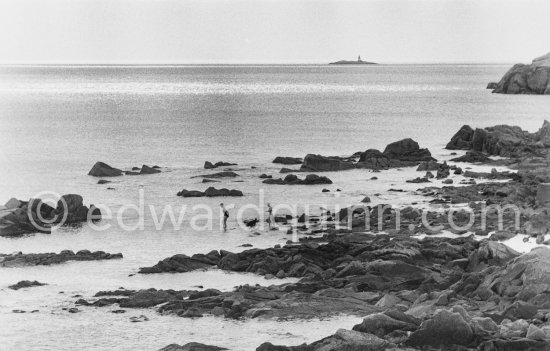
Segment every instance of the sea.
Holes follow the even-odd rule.
[[[39,198],[55,202],[62,194],[81,194],[86,205],[95,204],[106,214],[99,227],[88,224],[55,228],[51,234],[32,234],[14,238],[0,237],[0,253],[33,253],[88,249],[124,254],[123,260],[72,262],[51,266],[0,268],[0,350],[157,350],[171,343],[201,342],[240,351],[253,350],[263,342],[295,345],[320,339],[342,328],[350,328],[362,320],[359,316],[321,316],[306,320],[231,320],[210,316],[193,319],[158,315],[154,309],[129,309],[121,315],[110,312],[118,307],[79,307],[80,313],[67,312],[78,298],[90,299],[99,290],[132,289],[228,289],[245,284],[269,285],[297,281],[293,279],[269,279],[251,274],[229,273],[214,269],[186,273],[142,275],[136,271],[177,253],[192,254],[219,250],[244,251],[243,243],[261,249],[296,239],[284,226],[276,230],[242,227],[236,219],[263,217],[268,202],[282,213],[320,212],[359,203],[366,195],[376,204],[431,206],[426,198],[414,192],[419,186],[404,181],[421,175],[411,167],[378,172],[359,170],[322,173],[334,182],[329,185],[265,185],[259,177],[263,173],[278,178],[281,165],[271,163],[276,156],[304,157],[308,153],[343,157],[372,148],[383,149],[388,143],[411,137],[441,161],[454,157],[444,146],[461,126],[483,127],[501,124],[517,125],[534,133],[550,115],[550,101],[542,96],[492,94],[485,85],[498,80],[512,65],[453,64],[417,65],[343,66],[315,65],[171,65],[153,66],[81,65],[0,66],[0,205],[13,197],[23,200]],[[107,184],[97,184],[98,178],[86,175],[97,160],[124,170],[145,165],[161,167],[158,174],[115,177]],[[183,198],[176,195],[182,189],[203,191],[210,186],[241,190],[245,196],[237,198]],[[220,179],[219,183],[202,183],[201,175],[229,169],[240,176]],[[37,280],[49,285],[16,291],[6,287],[21,280]],[[219,202],[229,209],[228,231],[221,230]],[[204,161],[236,163],[214,170],[204,170]],[[158,220],[168,208],[182,221]],[[144,315],[150,320],[133,324],[129,317]],[[515,247],[528,251],[529,246],[514,238]],[[489,170],[482,166],[460,165],[478,170]],[[393,188],[404,189],[403,193],[388,191]],[[458,182],[461,176],[451,176]]]

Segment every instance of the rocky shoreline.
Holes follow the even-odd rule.
[[[438,212],[412,205],[401,209],[383,204],[370,206],[365,203],[333,213],[325,212],[319,217],[303,215],[296,219],[299,227],[291,228],[289,234],[302,230],[301,240],[265,249],[251,249],[233,253],[223,249],[190,256],[179,254],[168,257],[151,266],[139,268],[139,274],[176,274],[209,269],[256,274],[274,282],[270,286],[241,285],[228,292],[214,289],[180,290],[155,289],[99,291],[94,296],[73,300],[76,306],[102,307],[116,305],[122,308],[150,308],[161,314],[195,319],[208,315],[231,319],[263,319],[286,320],[331,317],[343,314],[360,316],[364,320],[350,330],[340,329],[327,337],[309,344],[286,346],[263,343],[256,351],[463,350],[550,350],[550,249],[542,246],[522,255],[500,242],[518,235],[524,240],[549,245],[545,237],[550,231],[550,214],[545,193],[541,190],[550,180],[550,123],[546,121],[535,134],[505,125],[485,128],[462,127],[445,147],[450,150],[464,150],[468,153],[449,161],[489,165],[505,165],[515,170],[508,172],[476,172],[435,160],[429,151],[410,138],[388,144],[384,151],[371,149],[346,157],[325,156],[309,154],[303,158],[277,157],[273,163],[300,165],[299,172],[347,171],[353,169],[379,170],[413,166],[425,175],[410,182],[427,183],[434,178],[445,182],[443,187],[423,186],[414,191],[439,206]],[[123,255],[83,250],[76,253],[67,250],[58,253],[0,255],[0,267],[18,267],[30,265],[48,265],[72,261],[119,259]],[[5,221],[17,215],[19,222],[3,222],[23,228],[33,218],[33,202],[10,201],[5,207],[10,213],[0,219]],[[262,183],[289,185],[332,184],[328,177],[311,174],[302,179],[293,174],[277,179],[264,173]],[[94,206],[86,207],[78,195],[65,195],[70,222],[83,222]],[[182,190],[178,196],[243,196],[242,191],[210,188],[206,192]],[[192,343],[180,346],[173,343],[162,350],[220,350],[224,345],[213,346]],[[103,164],[96,164],[93,176],[119,176],[123,172]],[[217,173],[198,175],[204,179],[236,178],[238,174],[228,169]],[[63,213],[59,208],[38,207],[41,217],[52,218]],[[14,288],[37,286],[44,283],[21,281]],[[499,212],[497,206],[515,206],[519,212]],[[211,169],[234,164],[207,162],[204,168]],[[296,278],[298,282],[277,284],[277,279]],[[451,174],[461,177],[461,184],[452,185]],[[456,234],[453,238],[434,236],[442,233]]]

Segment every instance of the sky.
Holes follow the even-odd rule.
[[[364,60],[385,63],[504,63],[527,62],[550,51],[550,0],[371,0],[361,1],[339,0],[65,0],[0,0],[0,63],[251,63],[323,63],[343,59],[355,59],[359,53]]]

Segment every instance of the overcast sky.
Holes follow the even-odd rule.
[[[382,0],[361,1],[245,0],[0,0],[0,63],[44,63],[67,62],[84,63],[321,63],[342,59],[354,59],[360,53],[363,59],[391,63],[424,62],[526,62],[550,51],[550,0]]]

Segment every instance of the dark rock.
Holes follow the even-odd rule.
[[[411,161],[415,162],[428,161],[434,161],[435,159],[431,157],[431,154],[428,149],[420,149],[417,142],[409,138],[388,144],[384,150],[383,155],[391,159],[394,159],[402,161]]]
[[[7,287],[13,290],[18,290],[24,288],[32,287],[37,286],[42,286],[47,285],[47,284],[36,281],[35,281],[24,280],[20,281],[16,284]]]
[[[419,329],[412,333],[406,343],[411,346],[420,346],[429,345],[433,346],[450,345],[468,345],[474,338],[473,332],[469,324],[463,318],[461,314],[452,312],[445,310],[439,310],[434,314],[433,318],[429,319],[422,323]]]
[[[486,163],[492,161],[491,159],[481,152],[477,151],[468,151],[465,155],[455,158],[451,159],[451,161],[456,162],[477,163]]]
[[[47,253],[25,254],[21,253],[21,252],[8,255],[0,254],[0,267],[16,267],[33,266],[58,264],[70,261],[91,261],[96,260],[119,259],[123,257],[121,253],[111,254],[101,251],[91,252],[87,250],[78,251],[76,254],[72,251],[68,250],[63,250],[59,254],[53,253]]]
[[[217,162],[214,164],[208,161],[206,161],[204,165],[204,169],[212,169],[220,167],[234,166],[238,165],[235,163],[223,162],[221,161]]]
[[[107,180],[101,179],[99,180],[98,180],[97,184],[107,184],[112,182]]]
[[[211,174],[208,174],[191,177],[192,178],[225,178],[227,177],[232,178],[240,176],[236,173],[231,171],[224,171],[222,172],[215,173]]]
[[[498,83],[496,82],[491,82],[487,85],[486,89],[488,89],[492,90],[497,89],[498,85]]]
[[[308,154],[305,158],[300,169],[302,171],[311,171],[315,172],[332,171],[338,171],[347,170],[355,168],[354,164],[352,162],[343,160],[337,157],[327,157],[319,155]]]
[[[541,66],[534,64],[527,65],[523,64],[516,64],[505,74],[494,89],[493,93],[512,94],[550,94],[550,84],[549,79],[550,71],[550,67],[546,66]]]
[[[88,175],[96,177],[107,177],[120,176],[124,173],[119,169],[114,168],[102,162],[96,162],[92,168],[89,172]]]
[[[468,150],[472,148],[472,142],[474,131],[470,126],[464,125],[451,139],[451,141],[446,145],[446,149],[455,150]]]
[[[142,167],[139,174],[141,175],[148,174],[152,174],[161,173],[161,171],[159,169],[150,167],[146,165],[142,165]]]
[[[233,189],[231,190],[225,188],[217,189],[213,187],[208,187],[204,192],[192,190],[188,190],[184,189],[177,193],[177,196],[188,197],[239,197],[244,196],[242,191]]]
[[[200,343],[193,342],[182,345],[174,344],[171,344],[159,350],[160,351],[215,351],[228,350],[225,348],[202,344]]]
[[[258,177],[261,179],[269,179],[274,178],[270,175],[268,175],[264,173],[265,174],[262,174]]]
[[[218,263],[220,257],[219,252],[215,251],[205,255],[193,255],[192,257],[182,254],[175,255],[158,262],[157,264],[151,267],[144,267],[140,268],[139,273],[146,274],[168,272],[187,272],[199,269],[205,269],[210,268]]]
[[[289,165],[300,164],[302,164],[303,160],[301,158],[291,157],[284,157],[278,156],[271,162],[273,163]]]
[[[280,178],[276,179],[265,179],[262,183],[266,184],[289,185],[311,185],[328,184],[332,184],[332,181],[328,178],[324,176],[320,176],[313,174],[309,174],[303,179],[298,178],[295,174],[289,174],[283,179]]]

